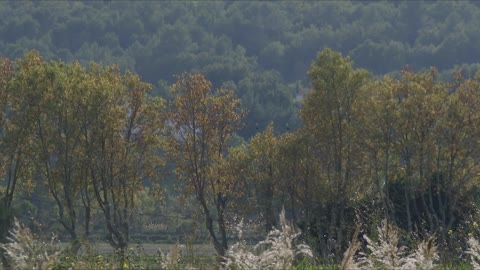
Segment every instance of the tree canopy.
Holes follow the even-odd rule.
[[[7,58],[0,60],[0,205],[0,242],[5,242],[17,205],[22,209],[38,210],[41,206],[26,203],[38,199],[51,203],[49,219],[74,241],[73,252],[79,251],[78,241],[95,232],[121,252],[123,261],[133,231],[145,230],[143,209],[163,223],[166,219],[163,210],[182,213],[188,220],[174,228],[174,236],[198,229],[189,223],[199,212],[204,230],[218,255],[224,258],[232,238],[232,225],[241,218],[256,220],[263,233],[274,228],[277,222],[275,213],[282,209],[304,232],[304,237],[324,261],[343,254],[359,222],[367,232],[380,222],[380,215],[404,231],[436,235],[445,259],[454,258],[465,244],[468,230],[479,233],[473,220],[478,219],[480,160],[480,85],[478,37],[480,6],[477,2],[423,1],[283,1],[275,2],[253,1],[143,2],[139,1],[29,2],[0,2],[0,51]],[[184,207],[172,202],[179,193],[183,203],[196,202]]]
[[[443,77],[451,77],[449,70],[458,64],[471,76],[478,67],[480,51],[478,47],[480,6],[474,1],[339,1],[241,1],[237,2],[211,1],[186,2],[178,1],[166,2],[136,1],[16,2],[8,1],[0,4],[0,52],[13,59],[21,56],[30,49],[36,49],[46,58],[69,62],[76,60],[85,65],[92,60],[106,65],[115,64],[138,73],[144,80],[154,85],[154,93],[167,95],[167,85],[175,81],[174,75],[184,72],[202,72],[217,88],[224,84],[236,91],[243,102],[242,106],[251,112],[246,119],[246,129],[240,133],[244,138],[255,135],[257,124],[262,131],[273,120],[276,132],[284,131],[287,124],[292,128],[299,127],[299,122],[294,113],[296,107],[294,100],[296,95],[302,95],[308,86],[307,70],[318,51],[327,47],[351,57],[358,67],[367,69],[377,76],[401,70],[407,65],[413,70],[420,70],[435,66]]]

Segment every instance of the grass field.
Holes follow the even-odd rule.
[[[90,242],[83,246],[75,257],[64,256],[61,265],[67,270],[72,265],[77,265],[73,269],[80,269],[78,262],[82,260],[84,269],[97,269],[97,267],[103,267],[103,269],[118,269],[120,265],[118,256],[108,242]],[[126,257],[127,263],[131,269],[162,269],[160,260],[162,260],[159,251],[160,249],[163,254],[167,254],[176,244],[142,243],[131,243],[126,253]],[[197,269],[211,269],[218,268],[218,263],[216,259],[214,247],[209,244],[194,244],[187,247],[180,244],[180,253],[174,269],[182,269],[186,268]],[[64,249],[68,247],[70,243],[61,243],[57,248]]]
[[[130,249],[142,249],[146,255],[157,255],[160,248],[164,253],[170,250],[175,244],[142,243],[140,244],[135,243],[131,243],[129,246]],[[214,255],[215,251],[212,245],[208,244],[194,244],[189,248],[182,245],[182,253],[186,255]],[[108,243],[104,242],[97,242],[95,243],[91,243],[93,249],[99,254],[112,254],[114,251],[112,247]]]

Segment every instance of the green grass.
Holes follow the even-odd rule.
[[[145,255],[156,255],[160,247],[162,252],[166,252],[170,250],[175,244],[169,244],[147,243],[142,243],[140,244],[132,243],[129,245],[129,249],[133,248],[134,250],[138,247],[143,248]],[[193,244],[191,250],[187,248],[182,248],[183,255],[187,255],[191,254],[196,255],[214,255],[215,251],[212,245],[208,244]],[[92,242],[90,244],[95,251],[99,254],[110,254],[115,253],[113,249],[108,243],[102,242]]]
[[[169,251],[175,244],[145,243],[139,244],[132,243],[129,248],[128,257],[130,269],[159,269],[158,252],[159,247],[165,253]],[[210,244],[192,244],[189,249],[182,247],[182,256],[179,265],[179,269],[184,269],[188,266],[192,266],[198,269],[215,269],[219,267],[215,256],[215,251]],[[93,265],[99,262],[99,257],[105,263],[110,262],[110,264],[118,260],[109,244],[104,242],[91,242],[90,245],[91,250],[87,252],[84,247],[75,260],[89,261]],[[305,260],[296,265],[292,270],[336,270],[340,269],[340,265],[334,264],[322,265]],[[471,270],[472,268],[469,263],[464,263],[458,264],[448,263],[434,268],[440,270]],[[61,243],[62,247],[66,247],[69,243]],[[63,265],[69,265],[67,262]],[[57,269],[64,269],[60,267]]]

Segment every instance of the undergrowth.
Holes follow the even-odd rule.
[[[434,236],[421,240],[415,248],[403,246],[397,229],[392,225],[384,221],[377,228],[377,233],[375,239],[367,235],[359,236],[360,231],[359,227],[355,232],[350,245],[344,254],[343,261],[337,265],[321,265],[317,263],[310,247],[300,242],[299,237],[302,233],[286,220],[284,210],[280,215],[280,227],[269,232],[265,239],[254,245],[249,245],[242,237],[241,222],[238,227],[239,235],[239,241],[231,246],[221,264],[212,265],[196,264],[191,264],[192,260],[184,255],[184,248],[178,241],[167,253],[159,249],[156,255],[147,255],[141,244],[129,248],[122,262],[118,254],[99,254],[89,242],[82,242],[82,248],[77,256],[71,256],[61,250],[55,241],[42,241],[26,227],[15,221],[14,226],[9,235],[9,243],[0,245],[5,252],[10,268],[17,269],[43,269],[68,270],[83,269],[87,270],[108,269],[163,269],[167,270],[188,269],[209,269],[213,268],[222,269],[292,269],[296,270],[373,269],[460,269],[480,269],[480,242],[471,236],[468,242],[470,247],[464,253],[470,257],[470,261],[455,265],[438,265],[439,258]]]

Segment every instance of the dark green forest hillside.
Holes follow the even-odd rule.
[[[472,74],[480,60],[480,5],[474,1],[298,1],[273,1],[269,2],[245,1],[232,2],[214,1],[145,1],[23,2],[0,2],[0,53],[11,58],[21,57],[27,50],[36,49],[46,58],[67,61],[79,60],[83,64],[93,61],[105,64],[117,64],[138,73],[143,79],[155,85],[155,93],[165,96],[167,86],[174,81],[173,75],[186,71],[202,72],[217,87],[223,84],[236,90],[249,114],[246,120],[246,128],[240,134],[249,138],[256,132],[257,124],[261,131],[273,120],[278,132],[297,127],[295,96],[303,94],[307,85],[306,72],[318,51],[328,47],[351,57],[358,67],[365,68],[377,75],[398,71],[407,66],[417,71],[435,65],[446,78],[448,71],[460,64],[468,74]]]

